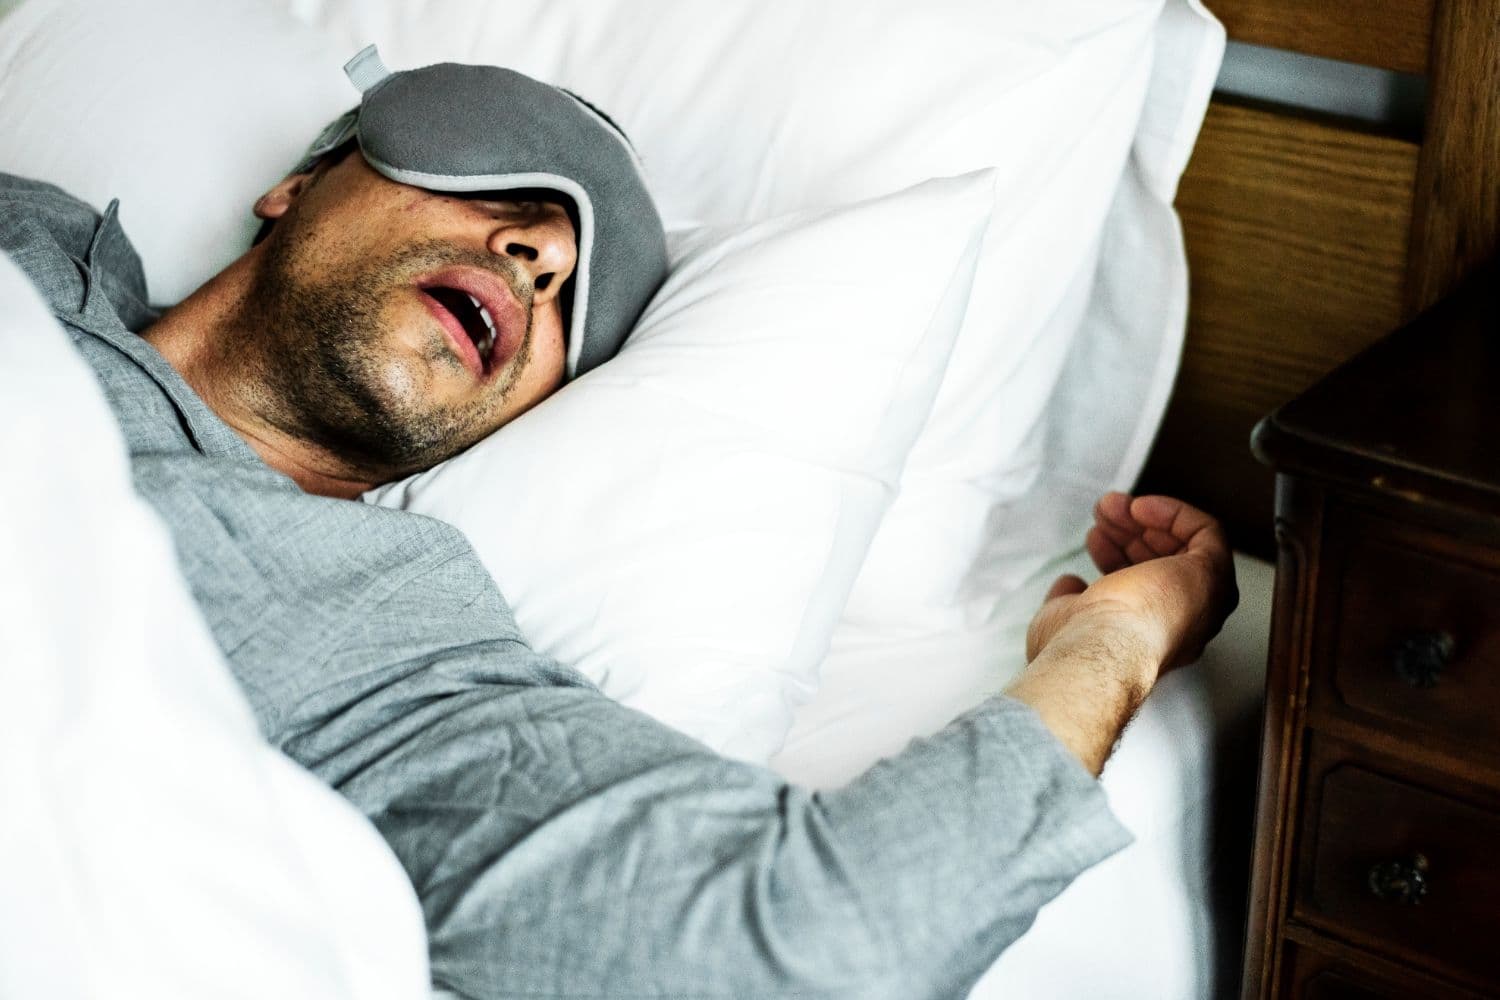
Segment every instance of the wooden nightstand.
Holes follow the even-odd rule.
[[[1279,548],[1243,993],[1243,998],[1432,998],[1500,996],[1500,270],[1490,266],[1443,303],[1357,357],[1263,421],[1254,434],[1257,454],[1277,470],[1276,529]]]

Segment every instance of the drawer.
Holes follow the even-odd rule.
[[[1450,987],[1401,967],[1364,955],[1350,954],[1347,949],[1339,949],[1343,958],[1327,954],[1318,949],[1289,943],[1286,950],[1284,985],[1280,995],[1295,1000],[1468,1000],[1478,1000],[1483,995]]]
[[[1308,807],[1303,823],[1293,913],[1296,920],[1321,928],[1333,936],[1458,981],[1488,989],[1500,988],[1500,814],[1485,793],[1480,801],[1459,798],[1374,769],[1379,765],[1360,760],[1358,748],[1315,737],[1310,760]]]
[[[1500,565],[1487,568],[1483,561],[1497,558],[1493,553],[1466,551],[1438,536],[1423,535],[1371,516],[1349,518],[1328,550],[1324,571],[1333,627],[1324,633],[1310,694],[1312,707],[1350,716],[1367,725],[1416,742],[1435,744],[1448,752],[1500,768]],[[1473,557],[1479,565],[1456,560]]]

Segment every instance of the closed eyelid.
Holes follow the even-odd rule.
[[[487,192],[466,192],[462,193],[456,193],[451,197],[473,204],[496,208],[520,208],[534,203],[524,200],[500,196]]]
[[[450,196],[462,200],[489,205],[537,210],[547,207],[563,207],[561,201],[549,192],[495,191],[473,191],[471,192],[453,192]]]

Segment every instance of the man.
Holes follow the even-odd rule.
[[[435,521],[354,501],[365,488],[435,463],[494,430],[615,350],[660,275],[659,222],[640,202],[628,146],[610,124],[581,102],[535,83],[470,66],[388,75],[366,58],[351,64],[365,95],[360,109],[320,138],[309,161],[255,202],[266,238],[185,300],[159,316],[145,306],[140,264],[109,208],[102,218],[52,186],[11,177],[0,180],[0,242],[36,283],[99,376],[129,444],[136,486],[172,529],[185,575],[267,738],[344,794],[368,815],[401,860],[424,904],[435,984],[460,996],[836,996],[903,999],[959,996],[1072,878],[1126,842],[1094,781],[1121,729],[1162,672],[1194,658],[1234,604],[1230,554],[1213,519],[1169,498],[1103,497],[1087,542],[1104,578],[1059,580],[1029,630],[1027,670],[1007,692],[833,793],[809,794],[706,748],[604,698],[576,673],[528,648],[497,589],[458,532]],[[520,108],[546,129],[505,128]],[[622,251],[607,234],[639,237]]]

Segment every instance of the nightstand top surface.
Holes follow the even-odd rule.
[[[1490,264],[1481,270],[1453,295],[1336,370],[1300,396],[1275,411],[1256,429],[1254,445],[1261,458],[1279,469],[1357,483],[1370,488],[1500,511],[1500,265]]]

